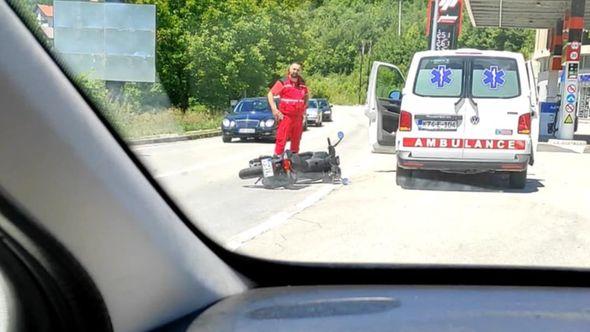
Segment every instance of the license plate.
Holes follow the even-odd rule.
[[[240,130],[239,128],[239,133],[250,134],[251,134],[255,133],[255,129],[253,128],[241,128]]]
[[[428,120],[418,120],[418,128],[421,130],[439,131],[456,130],[458,127],[458,122],[450,120]]]
[[[272,160],[268,158],[264,159],[262,159],[261,162],[263,170],[263,177],[270,177],[274,176]]]

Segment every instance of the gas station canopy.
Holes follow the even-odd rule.
[[[571,0],[465,0],[469,16],[473,25],[479,27],[532,28],[543,29],[554,28],[558,19],[563,19],[565,11],[571,7]],[[584,16],[585,28],[590,27],[590,6],[586,6]]]

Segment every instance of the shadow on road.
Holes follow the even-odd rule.
[[[259,139],[249,138],[245,140],[239,139],[233,139],[231,143],[231,144],[235,144],[254,143],[272,144],[276,143],[274,139]]]
[[[577,140],[581,140],[586,141],[587,144],[590,144],[590,135],[576,134],[575,136],[574,134],[574,139]]]
[[[300,183],[286,187],[270,188],[265,188],[262,184],[250,185],[245,185],[241,187],[245,188],[254,189],[273,190],[300,190],[306,188],[310,186],[310,184],[298,184]]]
[[[494,173],[474,174],[451,174],[440,172],[426,171],[418,171],[413,174],[412,180],[408,185],[403,187],[404,189],[417,190],[477,192],[496,192],[519,193],[533,193],[544,187],[542,179],[532,178],[529,176],[524,189],[515,189],[509,188],[509,174]]]

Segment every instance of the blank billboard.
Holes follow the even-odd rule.
[[[155,51],[156,13],[154,5],[140,5],[117,3],[105,3],[66,1],[54,1],[54,46],[60,56],[75,74],[82,74],[95,79],[117,81],[155,82]]]

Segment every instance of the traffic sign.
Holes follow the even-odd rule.
[[[566,101],[571,104],[575,102],[576,100],[576,96],[573,94],[568,94],[566,98]]]
[[[564,124],[573,124],[573,120],[571,114],[568,114],[564,121]]]
[[[570,55],[570,59],[575,61],[576,60],[579,58],[579,53],[576,51],[571,51]]]
[[[573,113],[575,109],[574,104],[566,104],[565,107],[566,112],[569,113]]]
[[[579,49],[580,45],[580,43],[576,41],[572,41],[571,44],[571,48],[572,50],[576,50]]]
[[[571,84],[567,86],[567,92],[571,94],[575,93],[576,91],[576,86],[573,84]]]

